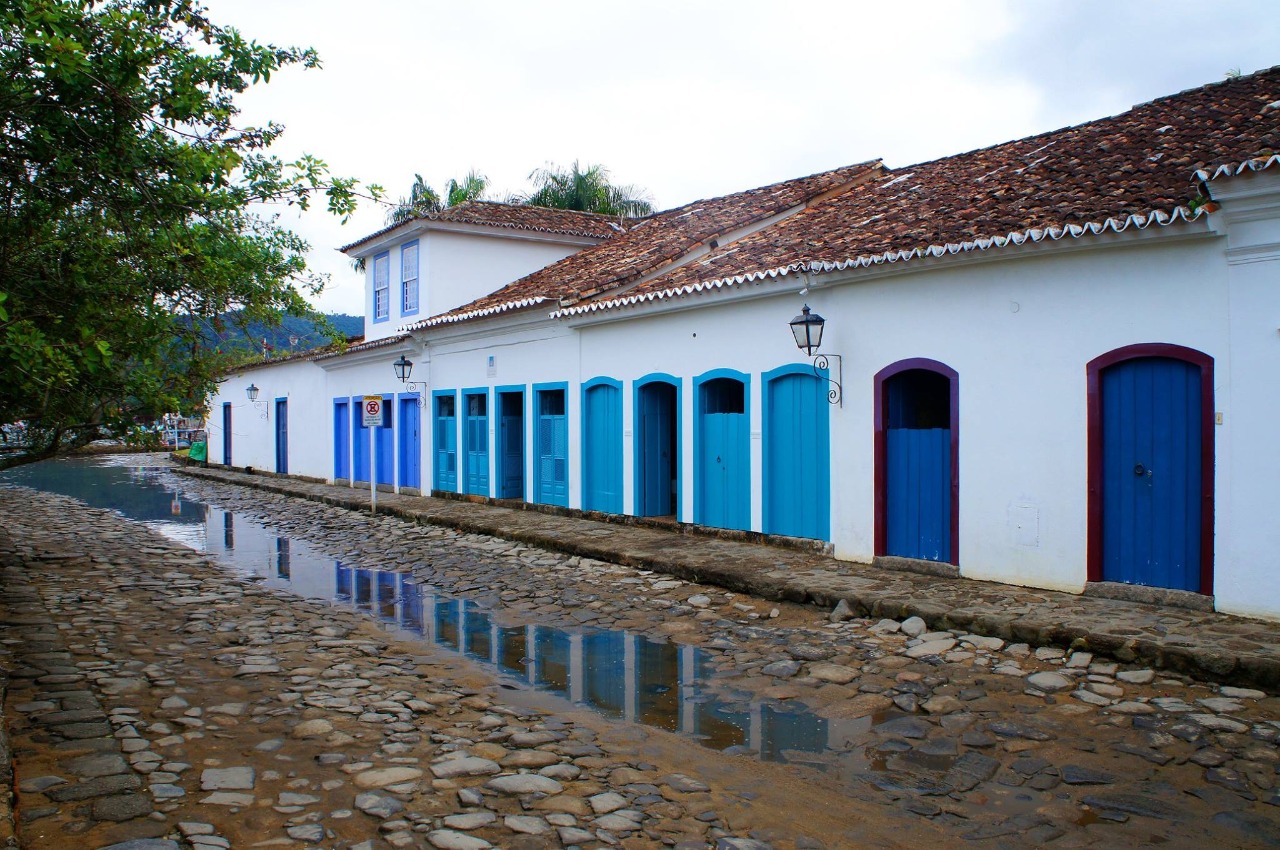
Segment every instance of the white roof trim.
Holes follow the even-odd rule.
[[[456,323],[499,314],[540,304],[552,299],[540,296],[520,299],[462,313],[448,313],[433,317],[403,326],[399,331],[406,332]]]
[[[1142,230],[1154,225],[1165,226],[1181,221],[1190,222],[1206,214],[1200,209],[1190,213],[1185,207],[1178,207],[1171,213],[1158,210],[1095,222],[1051,226],[1012,232],[1003,236],[986,237],[960,243],[950,243],[907,250],[891,251],[876,255],[866,255],[841,261],[800,261],[780,267],[655,291],[577,305],[552,312],[551,318],[564,318],[716,290],[745,283],[788,275],[795,272],[826,273],[932,257],[936,257],[1072,238],[1103,235],[1108,232],[1121,233],[1131,228]]]
[[[1273,154],[1269,156],[1253,158],[1236,164],[1227,163],[1219,166],[1210,173],[1203,169],[1197,170],[1194,177],[1201,181],[1208,181],[1222,177],[1229,177],[1238,176],[1247,171],[1257,172],[1265,170],[1280,163],[1280,154]]]

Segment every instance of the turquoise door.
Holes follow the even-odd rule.
[[[885,555],[946,562],[952,561],[952,465],[951,379],[946,375],[924,369],[907,369],[886,379],[883,384],[884,464]]]
[[[536,460],[537,464],[536,501],[541,503],[568,507],[568,428],[565,389],[537,390],[538,417],[536,423]]]
[[[1201,367],[1183,360],[1161,357],[1142,357],[1117,363],[1101,371],[1103,580],[1200,592],[1201,577],[1202,413]]]
[[[825,381],[814,374],[810,365],[784,367],[765,374],[764,441],[764,532],[772,534],[827,540],[829,536],[830,490],[829,415]]]
[[[487,393],[467,393],[463,395],[464,403],[463,437],[464,441],[464,492],[472,495],[489,496],[489,457]]]
[[[584,493],[583,506],[585,510],[619,513],[623,511],[622,477],[623,473],[622,402],[620,384],[604,381],[589,386],[584,390],[584,427],[583,431]]]
[[[334,401],[333,416],[333,438],[334,478],[344,480],[349,479],[351,472],[351,454],[349,400],[344,399]]]
[[[279,474],[288,474],[288,407],[286,399],[277,399],[275,403],[276,422],[275,461],[275,471]]]
[[[417,396],[399,398],[399,429],[397,433],[398,441],[398,478],[400,487],[420,488],[420,461],[421,455],[420,410]]]
[[[750,476],[749,433],[745,382],[731,378],[718,378],[700,383],[698,390],[697,474],[695,500],[695,522],[708,526],[747,530],[750,525]]]
[[[507,499],[523,499],[525,494],[524,435],[524,392],[501,392],[499,396],[499,429],[500,489],[497,497]]]
[[[433,484],[435,489],[450,492],[457,492],[457,437],[456,396],[451,392],[447,394],[439,394],[434,397],[434,451]]]
[[[663,381],[654,381],[640,386],[637,395],[637,487],[638,491],[637,516],[671,516],[677,514],[678,460],[679,455],[677,411],[678,394],[675,385]]]

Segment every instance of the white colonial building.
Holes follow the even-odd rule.
[[[685,206],[638,220],[475,202],[381,231],[343,249],[366,264],[366,336],[344,352],[313,352],[251,366],[222,383],[210,417],[210,461],[361,486],[463,494],[824,541],[838,558],[1077,592],[1143,587],[1238,614],[1280,618],[1280,530],[1273,493],[1280,476],[1280,396],[1274,374],[1280,350],[1280,68],[1145,103],[1118,116],[903,169],[870,162]],[[810,322],[825,319],[820,348],[800,351],[788,325],[807,304]],[[378,393],[392,409],[390,428],[362,428],[360,399]],[[408,382],[397,380],[395,362],[414,364]]]

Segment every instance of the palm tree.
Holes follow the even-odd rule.
[[[488,187],[488,178],[472,168],[466,175],[460,183],[456,180],[451,178],[446,186],[445,199],[445,207],[453,207],[470,200],[483,200]]]
[[[589,165],[584,171],[576,159],[570,168],[565,169],[550,163],[546,167],[534,170],[529,176],[536,189],[529,195],[512,197],[513,202],[527,205],[592,212],[610,215],[637,217],[652,214],[653,207],[644,190],[633,186],[616,186],[610,183],[608,170],[600,165]]]
[[[471,200],[482,200],[488,186],[488,178],[472,168],[461,181],[450,179],[446,185],[443,201],[440,195],[426,183],[420,174],[415,174],[415,179],[408,198],[402,197],[397,204],[389,209],[386,220],[388,225],[397,225],[416,218],[422,217]]]

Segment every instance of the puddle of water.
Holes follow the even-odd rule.
[[[464,596],[449,596],[405,573],[349,567],[313,547],[223,509],[180,497],[161,459],[140,454],[50,461],[0,473],[0,484],[16,484],[67,495],[143,523],[175,541],[206,554],[230,570],[259,579],[270,587],[360,610],[403,635],[474,659],[510,682],[532,687],[617,720],[652,726],[687,736],[715,749],[755,753],[764,760],[808,765],[845,778],[887,768],[883,757],[870,761],[856,745],[882,717],[831,719],[818,716],[801,703],[758,699],[732,688],[732,679],[714,668],[716,657],[695,646],[661,642],[630,632],[503,624],[499,612]]]

